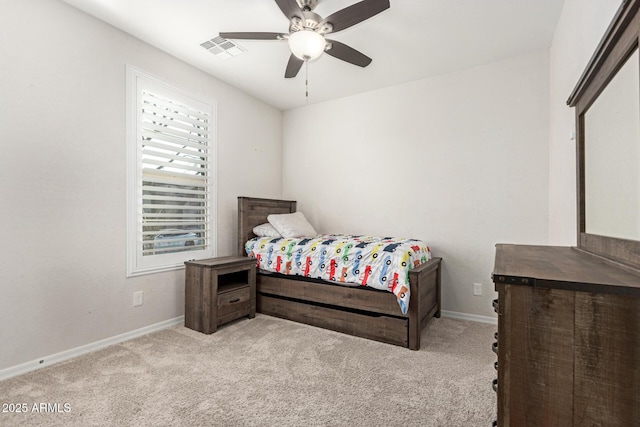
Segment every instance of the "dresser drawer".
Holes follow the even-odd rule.
[[[219,292],[218,297],[217,310],[218,324],[222,324],[249,314],[251,307],[251,301],[250,286],[242,286],[227,290],[223,290]]]

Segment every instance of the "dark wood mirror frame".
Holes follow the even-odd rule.
[[[570,96],[567,103],[570,107],[575,107],[576,115],[577,161],[577,182],[578,248],[633,268],[640,269],[640,241],[629,240],[586,233],[585,208],[585,113],[602,92],[631,55],[639,47],[640,27],[640,0],[627,0],[623,2]]]

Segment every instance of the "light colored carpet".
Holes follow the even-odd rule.
[[[26,404],[27,413],[0,413],[0,425],[7,426],[394,426],[488,426],[495,417],[496,399],[490,383],[496,374],[493,367],[495,355],[490,349],[495,326],[444,318],[433,320],[423,332],[421,350],[417,352],[258,314],[254,320],[245,319],[225,326],[209,336],[178,326],[141,337],[50,367],[0,382],[0,404]],[[33,412],[33,404],[50,403],[49,412]]]

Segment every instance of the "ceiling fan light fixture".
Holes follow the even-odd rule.
[[[318,58],[325,51],[326,41],[322,35],[312,30],[308,30],[304,30],[296,31],[290,35],[288,41],[291,52],[298,58],[306,61]]]

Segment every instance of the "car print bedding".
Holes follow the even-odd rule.
[[[336,234],[325,234],[313,237],[290,238],[256,237],[246,242],[245,251],[249,256],[257,259],[257,265],[262,271],[316,278],[338,283],[366,286],[395,293],[402,313],[406,315],[410,300],[409,270],[431,259],[431,252],[425,242],[419,240],[389,237],[363,236]]]

